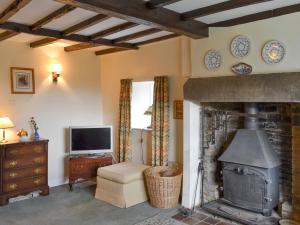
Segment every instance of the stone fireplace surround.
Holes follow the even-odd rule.
[[[203,134],[201,130],[202,126],[207,134],[207,128],[204,116],[203,109],[208,109],[211,111],[230,111],[239,113],[242,103],[251,102],[256,102],[260,104],[262,113],[278,113],[285,123],[290,125],[285,128],[285,134],[283,139],[286,143],[276,146],[276,142],[274,142],[283,163],[281,174],[281,203],[288,202],[292,203],[291,214],[296,220],[300,220],[300,163],[296,162],[300,160],[300,73],[284,73],[280,74],[267,74],[243,76],[235,76],[208,78],[192,78],[187,81],[184,86],[184,160],[183,183],[183,196],[182,203],[184,207],[191,208],[193,204],[193,199],[197,174],[197,169],[199,161],[201,149],[205,143],[201,139]],[[207,175],[203,181],[204,192],[203,197],[204,201],[208,202],[218,198],[220,184],[214,176],[218,173],[216,163],[217,157],[221,150],[224,139],[222,131],[217,131],[215,135],[217,141],[209,144],[206,149],[207,154],[204,158],[204,173]],[[228,134],[234,134],[235,130],[239,128],[239,116],[236,116],[232,123],[228,125],[229,127]],[[282,127],[273,127],[269,133],[271,138],[277,135],[281,135],[278,130],[282,131]],[[272,121],[262,121],[262,128],[266,129]],[[196,202],[197,206],[200,202],[200,191],[197,191]],[[199,181],[199,187],[203,186]]]

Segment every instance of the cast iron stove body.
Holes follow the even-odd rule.
[[[280,162],[268,140],[265,131],[259,129],[258,120],[258,111],[256,103],[245,103],[245,113],[250,116],[246,117],[245,122],[245,129],[238,130],[233,140],[226,151],[221,156],[218,160],[222,162],[223,187],[224,193],[223,200],[227,203],[231,205],[252,211],[261,213],[266,216],[270,216],[273,208],[277,207],[279,200],[279,172]]]

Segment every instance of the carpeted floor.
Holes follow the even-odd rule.
[[[95,186],[83,187],[75,187],[73,192],[69,192],[67,186],[61,186],[50,189],[50,195],[45,197],[39,197],[10,204],[6,206],[0,207],[0,225],[133,225],[158,214],[170,217],[176,213],[176,209],[170,210],[164,210],[151,207],[148,203],[144,203],[125,209],[121,209],[101,201],[94,199],[94,194]]]

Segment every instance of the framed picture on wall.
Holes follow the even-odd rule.
[[[174,104],[173,117],[175,119],[183,119],[183,101],[181,100],[174,100]]]
[[[34,94],[35,92],[35,86],[34,73],[34,69],[28,68],[15,67],[11,67],[10,69],[11,75],[11,93],[14,94]]]

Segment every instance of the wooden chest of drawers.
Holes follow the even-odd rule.
[[[42,195],[49,195],[48,178],[48,140],[38,140],[40,141],[16,142],[11,142],[0,145],[0,205],[4,205],[8,203],[8,199],[19,195],[23,195],[27,194],[31,192],[40,190]]]
[[[97,171],[99,167],[103,167],[105,166],[112,165],[112,161],[113,161],[112,157],[107,155],[108,156],[103,155],[105,156],[93,156],[95,157],[87,156],[70,156],[69,159],[69,182],[70,190],[72,190],[73,185],[77,182],[81,180],[84,181],[92,178],[97,176]]]

